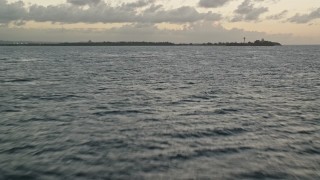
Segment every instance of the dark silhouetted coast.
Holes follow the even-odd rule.
[[[136,42],[132,41],[112,42],[94,42],[90,41],[86,42],[65,42],[61,43],[43,42],[16,42],[0,41],[0,46],[281,46],[281,44],[277,42],[268,41],[262,40],[257,40],[253,42],[226,42],[210,43],[212,42],[204,43],[183,43],[161,42]]]

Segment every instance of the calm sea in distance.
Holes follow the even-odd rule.
[[[185,179],[320,179],[320,46],[243,47],[173,47],[0,47],[0,179]]]

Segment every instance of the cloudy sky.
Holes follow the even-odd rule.
[[[124,41],[160,41],[183,42],[198,42],[241,41],[244,36],[251,41],[262,38],[287,44],[320,44],[320,0],[314,0],[190,0],[0,0],[0,40],[45,41]]]

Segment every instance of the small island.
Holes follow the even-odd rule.
[[[87,42],[65,42],[61,43],[45,42],[18,42],[4,41],[0,41],[0,46],[281,46],[281,44],[277,42],[267,41],[263,39],[261,40],[257,40],[253,42],[245,42],[245,38],[244,37],[244,42],[226,42],[210,43],[212,42],[204,43],[183,43],[161,42],[157,42],[131,41],[109,42],[93,42],[90,40]]]
[[[236,42],[231,43],[227,42],[229,43],[216,43],[213,45],[228,46],[281,46],[281,44],[277,42],[267,41],[263,39],[261,40],[257,40],[253,42],[245,42],[245,38],[244,37],[244,42],[240,43]]]

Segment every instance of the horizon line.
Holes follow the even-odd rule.
[[[10,45],[17,45],[15,46],[22,45],[20,46],[27,45],[57,45],[61,45],[78,44],[76,43],[85,44],[89,46],[90,46],[90,44],[94,45],[95,44],[110,43],[114,44],[119,43],[128,43],[126,44],[135,43],[139,43],[160,44],[166,44],[167,46],[172,45],[172,46],[183,45],[201,45],[206,46],[222,44],[232,44],[230,43],[243,44],[253,43],[256,41],[264,41],[264,39],[260,40],[259,40],[244,42],[231,41],[227,42],[180,42],[160,41],[131,41],[133,40],[127,41],[122,41],[124,40],[118,41],[90,41],[92,40],[84,41],[64,41],[66,42],[58,41],[42,41],[22,40],[0,40],[0,44],[1,46]],[[320,45],[320,44],[280,44],[283,46],[316,46]],[[265,40],[266,42],[279,43],[277,42],[276,42]]]

